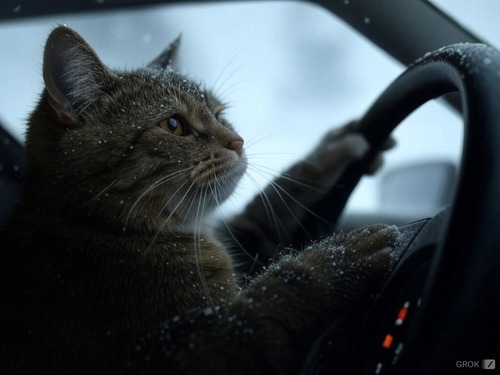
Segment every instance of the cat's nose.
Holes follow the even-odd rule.
[[[240,139],[233,140],[229,142],[228,148],[235,151],[239,157],[240,155],[241,157],[243,150],[243,143],[244,143],[243,139],[239,138]]]

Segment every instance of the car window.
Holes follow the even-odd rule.
[[[82,34],[109,66],[130,69],[146,64],[181,33],[182,43],[178,61],[179,70],[205,83],[231,105],[226,115],[245,140],[246,151],[252,166],[238,191],[226,205],[228,211],[238,209],[270,179],[311,149],[326,131],[361,115],[382,90],[405,68],[331,14],[316,6],[300,2],[205,4],[174,6],[160,5],[130,10],[117,10],[76,15],[63,15],[0,23],[0,44],[3,50],[0,73],[0,120],[22,141],[27,115],[34,105],[42,89],[41,66],[44,41],[53,25],[66,24]],[[357,189],[349,206],[351,210],[367,212],[377,210],[380,204],[379,180],[390,167],[428,160],[445,160],[456,164],[459,158],[462,133],[459,117],[439,100],[428,104],[409,118],[394,134],[399,146],[387,155],[387,163],[377,178],[365,178]]]
[[[500,47],[500,35],[498,25],[498,15],[500,12],[500,3],[496,0],[479,0],[474,2],[466,0],[431,0],[432,3],[450,15],[484,41],[496,47]]]

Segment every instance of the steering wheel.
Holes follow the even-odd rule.
[[[459,44],[442,48],[419,59],[391,84],[360,120],[359,129],[371,146],[371,151],[364,159],[350,166],[329,196],[329,202],[322,201],[315,211],[333,221],[338,218],[350,194],[369,164],[397,125],[414,110],[429,100],[457,90],[460,94],[465,130],[460,175],[452,205],[432,219],[418,222],[402,228],[405,252],[367,315],[362,330],[362,338],[358,350],[359,362],[364,363],[363,373],[376,374],[438,374],[449,373],[461,367],[491,368],[495,364],[489,359],[500,358],[500,205],[500,52],[488,46],[476,44]]]

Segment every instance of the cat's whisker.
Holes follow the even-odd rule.
[[[271,160],[276,161],[283,163],[289,163],[290,159],[294,159],[294,154],[272,153],[260,153],[252,154],[246,153],[245,155],[249,161],[250,164],[256,164],[255,161],[263,160],[267,161]],[[277,177],[282,173],[278,169],[274,169],[266,165],[265,168],[273,172]]]
[[[184,205],[182,209],[182,213],[181,214],[185,216],[191,216],[191,214],[190,213],[194,206],[197,201],[200,197],[197,195],[200,194],[200,188],[198,187],[194,193],[190,194],[189,204]]]
[[[198,204],[194,224],[194,248],[195,262],[197,271],[203,291],[208,303],[211,307],[215,307],[214,303],[211,296],[209,287],[204,276],[203,269],[202,259],[201,254],[201,244],[202,238],[201,238],[204,210],[206,205],[207,189],[203,189],[203,192],[199,194],[198,200]],[[194,195],[198,197],[198,193]]]
[[[97,194],[91,199],[89,200],[92,201],[99,200],[100,197],[104,194],[118,182],[118,179],[117,179],[113,181],[108,185],[104,188]]]
[[[294,157],[297,155],[293,153],[272,152],[251,154],[247,152],[246,155],[249,159],[269,159],[269,156],[280,156],[283,158],[275,158],[275,160],[288,161],[290,160],[290,157]]]
[[[272,133],[264,135],[263,135],[257,138],[255,138],[255,136],[245,141],[245,147],[247,151],[256,145],[263,141],[273,137],[279,136],[282,134],[278,133]]]
[[[268,181],[269,185],[274,191],[285,207],[290,214],[300,227],[308,234],[307,229],[303,226],[302,221],[298,218],[290,207],[283,195],[289,198],[293,203],[297,205],[301,208],[306,212],[325,223],[329,224],[328,221],[317,214],[305,205],[301,203],[286,190],[277,183],[271,179],[267,178],[265,174],[260,170],[254,166],[250,165],[249,167],[253,170],[261,175],[265,179]],[[292,181],[297,182],[293,178]]]
[[[268,219],[273,225],[276,229],[278,234],[280,232],[280,227],[282,230],[286,227],[276,213],[272,203],[272,199],[270,199],[266,192],[254,177],[247,173],[246,176],[258,189],[258,193],[264,207],[266,215]]]
[[[302,176],[300,181],[292,175],[285,172],[277,172],[273,169],[265,165],[253,163],[251,165],[252,168],[259,168],[259,172],[262,174],[267,174],[273,178],[279,178],[300,186],[312,191],[316,192],[322,195],[326,194],[327,192],[326,190],[317,187],[318,184],[316,180],[308,179]]]
[[[158,226],[155,234],[151,240],[149,245],[146,250],[147,254],[156,241],[159,236],[163,231],[170,221],[170,220],[179,208],[184,202],[187,196],[190,194],[191,190],[195,184],[195,181],[192,181],[191,183],[184,193],[184,194],[177,203],[175,207],[171,210],[169,215],[163,220],[162,224]],[[161,211],[164,211],[168,204],[177,194],[182,188],[185,185],[190,181],[186,180],[176,191],[170,198],[168,202],[162,207]]]
[[[317,181],[311,180],[310,181],[312,183],[308,183],[304,182],[309,180],[305,179],[303,180],[305,181],[299,181],[299,180],[292,176],[285,173],[284,173],[279,177],[281,178],[292,183],[300,186],[311,191],[313,191],[322,195],[326,194],[328,192],[324,189],[322,189],[312,185],[313,183],[317,185]]]
[[[292,200],[296,204],[309,213],[318,219],[326,223],[329,222],[312,211],[306,206],[302,204],[287,191],[281,185],[275,181],[266,177],[265,174],[267,173],[272,175],[271,173],[263,171],[259,169],[254,165],[249,165],[250,168],[258,173],[269,182],[270,185],[276,187]],[[323,195],[327,192],[309,184],[302,182],[291,176],[284,173],[279,176],[285,180],[319,193]],[[266,168],[265,166],[261,166],[259,167]]]
[[[247,88],[243,85],[249,82],[252,82],[253,80],[248,79],[246,80],[241,80],[231,85],[224,89],[224,91],[217,94],[215,94],[222,98],[229,97],[234,97],[234,94],[238,93],[238,92],[246,89]]]
[[[177,178],[185,174],[190,170],[195,167],[189,167],[184,169],[174,172],[165,176],[163,176],[156,181],[145,189],[141,194],[135,201],[130,208],[125,221],[125,227],[126,227],[132,215],[134,210],[141,200],[148,194],[165,183],[175,178]]]
[[[184,186],[190,182],[190,180],[186,179],[176,190],[162,207],[157,216],[161,216],[170,203],[172,201],[176,198],[177,194],[182,190]],[[172,216],[177,210],[184,202],[190,191],[195,184],[196,182],[191,180],[191,184],[177,203],[177,204],[172,210],[170,214],[167,219],[170,219]]]
[[[217,87],[219,81],[224,75],[229,68],[240,55],[242,53],[243,49],[242,47],[240,50],[236,52],[223,68],[211,86],[212,87],[214,88],[214,94],[219,97],[219,92],[227,81],[229,79],[236,74],[236,72],[240,70],[244,65],[242,65],[236,69],[226,77],[222,83]]]
[[[219,200],[219,194],[217,191],[218,188],[222,188],[217,180],[214,187],[215,191],[210,187],[213,196],[217,206],[219,210],[219,216],[227,231],[233,241],[237,246],[248,258],[253,260],[252,266],[248,272],[251,274],[256,265],[259,263],[258,258],[258,252],[254,256],[250,253],[248,251],[241,243],[237,238],[233,232],[229,224],[226,219],[224,214],[222,210],[222,206]]]

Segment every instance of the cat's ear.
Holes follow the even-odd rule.
[[[73,125],[78,122],[78,118],[88,106],[97,99],[106,76],[111,74],[98,57],[94,51],[79,34],[65,26],[59,26],[52,31],[47,40],[44,52],[43,76],[48,95],[48,101],[53,110],[58,122],[67,125]]]
[[[182,35],[179,35],[158,57],[148,64],[148,67],[154,69],[164,69],[169,66],[172,66],[175,61],[176,56],[179,48]]]

